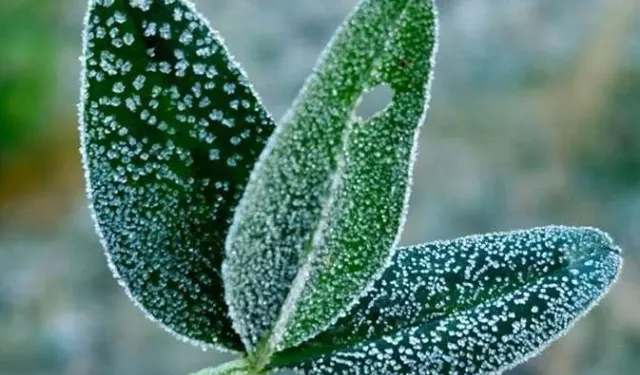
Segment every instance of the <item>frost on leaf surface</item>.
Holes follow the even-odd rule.
[[[344,309],[348,307],[388,260],[403,223],[418,129],[425,114],[436,39],[436,22],[434,5],[431,0],[363,0],[337,32],[290,110],[283,118],[256,167],[234,219],[227,242],[227,256],[223,270],[231,314],[236,328],[246,345],[258,352],[278,350],[296,344],[322,330]],[[393,90],[392,103],[382,112],[365,122],[354,114],[358,99],[366,91],[385,84]]]
[[[186,0],[91,0],[85,22],[83,90],[80,108],[82,145],[89,194],[96,222],[115,275],[131,296],[152,318],[187,340],[241,350],[242,345],[228,318],[220,272],[224,242],[234,209],[245,186],[252,168],[274,126],[239,67],[231,58],[219,37]]]
[[[399,249],[390,265],[348,314],[339,319],[336,324],[310,341],[276,355],[271,365],[275,367],[293,367],[306,374],[403,374],[464,375],[497,374],[536,354],[565,331],[604,295],[619,273],[622,262],[620,251],[603,232],[595,229],[551,226],[522,231],[479,235]]]

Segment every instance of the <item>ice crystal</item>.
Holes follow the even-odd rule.
[[[535,354],[560,335],[600,299],[618,275],[622,262],[619,250],[603,232],[590,228],[577,228],[552,226],[523,231],[477,235],[400,249],[389,267],[353,308],[333,326],[308,343],[276,355],[273,366],[285,364],[308,374],[408,374],[452,374],[465,375],[498,374]]]
[[[363,0],[336,34],[290,110],[285,116],[261,157],[238,208],[227,242],[223,275],[234,326],[250,350],[278,350],[295,344],[317,333],[331,322],[339,312],[349,306],[389,259],[403,222],[408,195],[417,134],[425,113],[436,38],[435,10],[432,0]],[[393,91],[393,100],[385,110],[368,120],[358,118],[354,110],[363,92],[387,84]]]
[[[85,22],[83,66],[83,92],[80,106],[82,145],[89,194],[96,222],[113,271],[130,296],[154,319],[184,339],[242,351],[242,345],[228,317],[220,271],[224,242],[233,213],[254,164],[274,126],[249,84],[244,74],[229,54],[220,38],[186,0],[133,0],[129,1],[91,0]],[[239,100],[244,106],[234,106]],[[234,87],[233,92],[223,87]]]

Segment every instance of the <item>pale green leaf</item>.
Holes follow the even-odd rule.
[[[257,351],[258,361],[266,359],[272,351],[288,347],[314,335],[332,322],[340,311],[348,307],[388,261],[404,220],[418,129],[425,115],[436,37],[436,21],[434,5],[431,0],[363,0],[338,31],[289,112],[285,116],[260,159],[236,214],[227,242],[227,256],[223,270],[227,290],[226,294],[235,327],[249,350]],[[354,110],[362,94],[380,85],[388,85],[393,91],[393,100],[385,110],[366,121],[356,117]]]

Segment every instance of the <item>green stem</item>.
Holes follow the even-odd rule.
[[[195,373],[190,375],[258,375],[251,371],[248,363],[245,358],[241,358],[236,360],[224,363],[218,366],[204,369]]]
[[[269,363],[270,359],[273,354],[273,347],[269,345],[268,340],[265,340],[256,348],[255,352],[249,359],[251,365],[251,369],[256,370],[259,372]]]

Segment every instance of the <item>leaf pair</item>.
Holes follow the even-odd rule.
[[[220,38],[187,0],[91,0],[85,24],[81,113],[82,150],[93,213],[112,270],[134,301],[153,319],[184,340],[247,353],[246,365],[237,367],[253,373],[290,366],[310,373],[481,373],[497,371],[534,352],[566,328],[602,295],[617,274],[621,259],[606,234],[590,229],[556,227],[467,238],[395,251],[406,208],[418,130],[425,114],[436,40],[436,20],[433,0],[363,0],[335,36],[293,105],[277,128]],[[394,91],[391,105],[366,122],[354,114],[363,93],[384,83]]]

